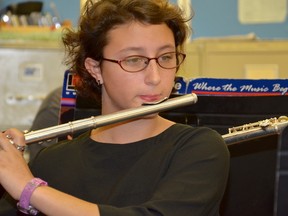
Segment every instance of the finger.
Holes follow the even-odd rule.
[[[9,145],[11,144],[8,138],[7,139],[7,135],[5,133],[1,133],[0,136],[0,150],[6,150],[7,148],[11,148],[10,147]]]
[[[24,152],[26,148],[24,136],[22,132],[16,129],[9,129],[3,133],[1,147],[5,150],[11,149],[12,146],[22,153]],[[11,144],[10,146],[6,144],[9,142]],[[4,135],[5,137],[5,138],[3,137]]]
[[[25,138],[23,132],[17,129],[13,128],[7,130],[3,133],[7,136],[7,138],[12,140],[19,145],[25,145]]]

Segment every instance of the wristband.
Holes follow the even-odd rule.
[[[30,181],[29,181],[23,190],[21,194],[19,202],[17,204],[17,209],[23,213],[31,215],[36,215],[38,214],[38,210],[31,206],[30,203],[30,199],[35,189],[40,186],[45,186],[49,185],[44,181],[38,178],[34,178]]]

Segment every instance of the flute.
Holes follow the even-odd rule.
[[[68,123],[50,127],[43,129],[29,132],[24,134],[27,145],[28,144],[39,142],[40,145],[42,140],[43,141],[58,137],[62,135],[66,135],[82,130],[95,128],[119,122],[134,119],[139,117],[180,107],[196,103],[198,99],[196,94],[193,93],[182,96],[179,96],[165,101],[161,103],[153,105],[146,105],[139,107],[120,111],[106,115],[94,116],[80,120],[73,121]],[[229,145],[236,144],[240,142],[273,134],[279,134],[284,128],[288,126],[288,116],[280,116],[282,117],[268,119],[235,127],[229,128],[227,134],[222,135],[222,136],[228,146]]]
[[[128,120],[134,119],[139,117],[172,109],[196,103],[198,99],[196,94],[192,93],[186,95],[175,97],[154,105],[144,105],[140,107],[128,109],[105,115],[95,116],[97,117],[92,116],[92,117],[79,120],[73,121],[63,124],[42,129],[34,131],[29,132],[24,134],[25,138],[27,144],[38,142],[55,138],[62,135],[66,135],[85,129],[92,129],[103,126],[123,121]]]
[[[252,123],[245,124],[241,126],[233,127],[228,129],[228,133],[222,136],[224,139],[227,145],[231,145],[236,144],[243,141],[251,140],[251,139],[263,137],[274,134],[280,134],[284,128],[288,126],[288,117],[286,116],[281,116],[278,118],[272,118],[259,121]]]

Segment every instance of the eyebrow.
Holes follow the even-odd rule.
[[[118,53],[120,53],[130,51],[143,51],[146,49],[142,47],[127,47],[129,48],[125,48],[119,51]],[[171,48],[176,49],[176,47],[174,45],[168,44],[163,46],[159,48],[158,47],[158,51],[160,51],[164,50],[168,48]]]

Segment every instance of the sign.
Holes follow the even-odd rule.
[[[179,91],[175,90],[176,94],[187,94],[192,92],[198,95],[203,95],[242,96],[269,96],[284,95],[288,95],[288,79],[261,79],[257,80],[253,79],[228,79],[206,78],[199,78],[193,79],[186,81],[186,85],[182,84],[185,79],[177,77],[175,84],[175,89],[178,86],[186,86],[186,89],[183,88],[178,90]]]

